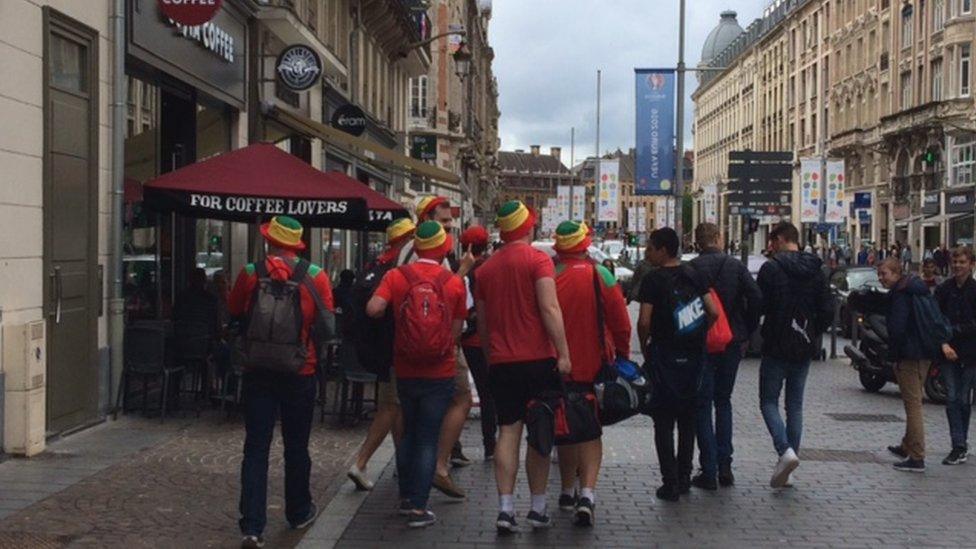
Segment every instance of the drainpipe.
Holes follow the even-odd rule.
[[[114,8],[112,18],[114,38],[113,49],[112,136],[112,172],[111,213],[109,229],[111,266],[108,270],[111,281],[108,306],[109,316],[108,320],[110,355],[110,396],[109,409],[114,408],[115,402],[110,401],[116,394],[122,375],[124,320],[123,279],[124,275],[123,260],[124,175],[124,137],[126,97],[125,60],[126,31],[125,26],[125,0],[114,0]]]

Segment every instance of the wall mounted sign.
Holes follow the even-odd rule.
[[[177,23],[187,26],[194,26],[201,25],[210,21],[216,14],[220,8],[222,0],[158,0],[158,4],[161,12],[167,17]]]
[[[951,214],[964,213],[972,214],[974,210],[974,194],[972,190],[961,191],[963,192],[950,193],[946,193],[946,212]]]
[[[437,160],[437,135],[411,135],[411,157],[426,161]]]
[[[298,44],[287,47],[279,54],[276,64],[276,71],[281,82],[290,89],[296,91],[305,91],[317,83],[323,72],[322,62],[318,54],[308,46]]]
[[[211,52],[224,62],[233,64],[235,59],[235,44],[234,37],[229,33],[215,24],[210,22],[193,26],[185,25],[177,21],[170,19],[171,23],[176,26],[177,30],[183,37],[196,43]]]
[[[367,118],[364,112],[358,107],[352,104],[346,104],[336,109],[332,115],[331,122],[332,126],[354,136],[360,136],[365,132],[367,125]]]
[[[940,196],[938,192],[929,192],[924,195],[922,202],[922,213],[927,216],[938,215],[940,211]]]

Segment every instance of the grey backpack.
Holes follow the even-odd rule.
[[[294,267],[291,277],[287,280],[275,280],[270,277],[265,261],[255,262],[255,273],[258,280],[251,303],[243,339],[243,365],[245,369],[297,374],[305,365],[308,355],[307,347],[302,338],[303,320],[300,289],[303,285],[307,288],[316,304],[317,313],[320,317],[327,312],[314,286],[306,279],[310,263],[300,259]]]

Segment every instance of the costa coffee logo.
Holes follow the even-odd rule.
[[[294,91],[305,91],[317,83],[323,71],[321,59],[317,53],[307,46],[299,44],[290,46],[281,52],[277,59],[276,70],[279,78],[284,85]]]
[[[345,132],[355,136],[361,135],[366,129],[368,122],[366,115],[359,107],[351,104],[346,104],[336,110],[333,114],[331,121],[332,126]]]
[[[204,24],[211,20],[216,14],[222,4],[222,0],[157,0],[160,10],[165,16],[182,25],[189,26],[195,26]]]

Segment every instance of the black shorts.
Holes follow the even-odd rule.
[[[560,381],[555,367],[556,363],[555,359],[544,359],[544,360],[491,365],[489,369],[489,387],[494,398],[499,425],[510,425],[525,419],[527,405],[530,400],[539,396],[546,390],[561,390]]]

